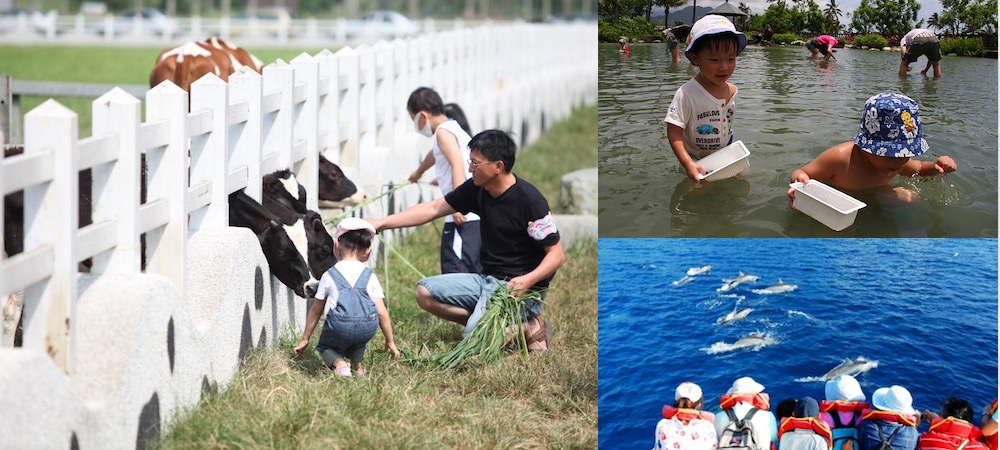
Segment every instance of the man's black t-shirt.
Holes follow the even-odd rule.
[[[515,183],[497,198],[493,198],[488,191],[475,185],[471,178],[445,196],[446,202],[457,211],[466,214],[470,212],[478,214],[481,219],[482,250],[480,258],[484,273],[505,280],[528,273],[536,268],[545,256],[544,247],[558,243],[560,237],[552,218],[548,202],[533,185],[515,176]],[[550,281],[551,276],[535,284],[537,288],[546,288]]]

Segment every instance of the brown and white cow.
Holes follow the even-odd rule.
[[[202,41],[193,41],[187,42],[177,47],[165,49],[159,55],[150,75],[150,87],[153,87],[168,79],[185,91],[190,92],[190,84],[209,73],[213,73],[226,82],[229,76],[244,66],[248,66],[260,74],[263,67],[261,61],[244,49],[221,39],[213,37]]]

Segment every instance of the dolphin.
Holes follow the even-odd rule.
[[[745,320],[749,313],[754,310],[751,308],[744,308],[738,311],[734,309],[733,311],[722,317],[718,318],[716,325],[725,325],[739,321]]]
[[[702,265],[704,266],[693,268],[689,268],[686,273],[687,276],[694,276],[707,273],[711,271],[712,265]]]
[[[692,276],[685,276],[679,280],[672,281],[672,285],[676,286],[686,284],[690,282],[694,279]]]
[[[755,331],[737,340],[732,346],[733,348],[760,347],[772,342],[767,335],[759,331]]]
[[[740,284],[745,283],[751,283],[757,281],[760,277],[756,275],[744,274],[741,270],[736,278],[722,280],[725,284],[721,287],[717,289],[717,292],[726,292],[736,287]]]
[[[874,361],[868,360],[862,356],[859,356],[853,360],[846,358],[839,364],[821,377],[821,381],[830,381],[842,375],[847,375],[856,376],[878,367],[878,361]]]
[[[754,293],[766,295],[769,294],[780,294],[790,292],[798,288],[798,286],[793,284],[785,283],[779,278],[778,283],[763,289],[757,289],[753,290]]]

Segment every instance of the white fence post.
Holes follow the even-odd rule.
[[[315,58],[318,64],[319,76],[319,81],[325,84],[320,90],[320,92],[326,91],[321,96],[318,112],[318,119],[320,133],[318,146],[324,157],[333,162],[339,161],[340,148],[339,103],[339,69],[338,60],[334,54],[325,49],[317,54]]]
[[[92,136],[114,134],[118,137],[117,160],[111,163],[97,165],[92,168],[93,222],[97,224],[104,221],[117,221],[117,244],[109,251],[94,255],[94,272],[125,273],[138,273],[141,267],[141,257],[139,220],[141,164],[141,150],[138,146],[141,101],[117,87],[92,102]]]
[[[371,152],[376,144],[376,124],[375,103],[376,99],[375,90],[376,86],[375,65],[375,55],[371,47],[364,45],[357,49],[359,58],[359,94],[358,98],[359,112],[359,153]]]
[[[394,104],[395,97],[395,68],[394,47],[383,40],[375,45],[373,50],[375,54],[375,104],[376,142],[381,146],[392,147],[394,140],[394,123],[395,112],[402,108],[405,103]]]
[[[77,218],[79,203],[77,158],[78,128],[77,115],[51,98],[25,115],[25,153],[54,152],[53,180],[49,183],[24,188],[24,247],[26,253],[44,246],[51,246],[52,258],[52,275],[46,280],[31,285],[25,288],[23,318],[24,324],[23,347],[47,352],[65,373],[71,374],[72,341],[71,336],[73,314],[78,293],[76,278]]]
[[[275,110],[265,111],[267,118],[264,122],[263,152],[265,156],[272,153],[276,155],[276,168],[281,169],[290,168],[290,159],[292,142],[292,130],[294,74],[293,69],[283,60],[279,59],[264,68],[263,87],[265,94],[277,93],[278,99]],[[263,171],[269,174],[273,169],[269,167]]]
[[[294,124],[293,139],[298,147],[300,145],[305,151],[304,155],[296,155],[292,157],[294,171],[297,179],[307,192],[315,194],[307,195],[306,207],[311,210],[318,210],[318,178],[319,126],[318,119],[320,98],[318,94],[319,82],[319,66],[317,61],[306,53],[302,53],[291,61],[294,72],[294,77],[297,90],[300,83],[304,83],[304,98],[298,109],[298,113]]]
[[[262,114],[261,110],[262,92],[262,76],[247,66],[245,66],[229,77],[229,89],[230,101],[232,105],[244,105],[248,111],[246,121],[229,125],[229,144],[232,151],[232,157],[231,166],[243,165],[247,166],[247,185],[244,192],[259,203],[262,199],[262,186],[260,182],[263,175],[261,165],[262,153],[261,149],[262,139]]]
[[[358,53],[349,47],[344,47],[335,53],[338,60],[339,78],[338,88],[339,104],[338,108],[340,136],[340,149],[337,163],[343,166],[358,168],[359,156],[359,141],[360,137],[359,124],[359,60]]]
[[[197,231],[205,227],[218,228],[228,226],[228,149],[228,86],[220,78],[210,73],[191,84],[191,118],[201,126],[210,128],[205,132],[191,136],[191,169],[190,180],[192,186],[204,182],[211,184],[211,201],[207,206],[191,212],[191,228]]]
[[[162,124],[157,133],[148,133],[147,140],[154,142],[163,142],[167,144],[151,146],[146,149],[147,181],[147,206],[162,201],[168,202],[169,223],[150,229],[146,235],[146,272],[160,274],[170,279],[181,294],[185,294],[187,263],[188,220],[188,195],[189,191],[188,176],[188,94],[171,82],[163,82],[146,93],[146,126]],[[157,134],[166,134],[165,138]]]

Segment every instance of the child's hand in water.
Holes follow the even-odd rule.
[[[684,166],[686,172],[688,177],[697,182],[701,181],[702,177],[707,173],[704,168],[695,162],[692,161],[688,164]]]
[[[954,160],[950,157],[946,156],[940,156],[935,162],[935,168],[938,172],[942,174],[957,171],[957,165]]]
[[[810,179],[807,173],[801,170],[797,170],[792,174],[791,181],[792,183],[799,182],[799,183],[806,184]],[[793,205],[795,193],[795,188],[790,187],[787,193],[789,200],[789,207],[794,210],[797,210]]]

